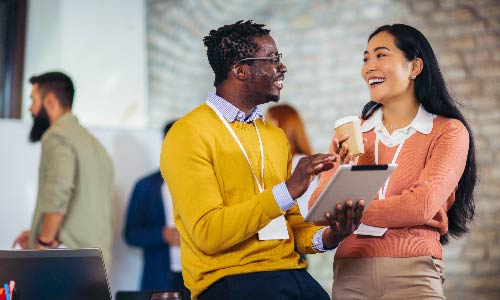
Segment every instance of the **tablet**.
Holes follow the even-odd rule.
[[[339,166],[336,172],[328,183],[307,215],[304,221],[313,222],[321,222],[325,221],[325,213],[329,211],[333,212],[335,205],[339,202],[343,202],[348,199],[352,200],[354,205],[360,199],[364,200],[366,209],[370,203],[375,197],[379,190],[397,166],[397,164],[381,165],[352,165],[346,164]]]

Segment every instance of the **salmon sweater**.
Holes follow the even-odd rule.
[[[380,227],[387,227],[388,231],[381,237],[364,236],[352,234],[342,241],[335,254],[335,258],[372,257],[405,257],[428,256],[443,259],[442,247],[439,241],[440,234],[446,233],[448,229],[447,211],[454,203],[456,189],[465,167],[469,145],[468,133],[464,125],[458,120],[437,116],[433,121],[433,129],[429,134],[415,133],[407,139],[397,160],[398,166],[390,178],[385,200],[378,200],[378,196],[365,210],[361,221],[365,224]],[[374,150],[375,130],[371,130],[362,134],[366,138],[365,153],[359,158],[358,165],[375,164]],[[398,145],[390,148],[380,142],[379,147],[379,164],[390,164]],[[322,173],[318,187],[312,194],[309,204],[310,208],[337,169],[335,168],[328,172]],[[329,152],[333,152],[332,145]]]
[[[313,235],[321,228],[305,221],[296,205],[286,212],[281,211],[272,193],[273,186],[286,180],[291,171],[291,154],[287,139],[282,130],[269,123],[264,123],[261,118],[256,121],[264,148],[264,179],[260,178],[261,171],[259,143],[254,125],[238,122],[229,123],[245,149],[260,182],[264,182],[264,190],[261,194],[244,155],[230,133],[211,108],[203,104],[176,122],[167,135],[162,148],[160,166],[162,174],[167,183],[172,196],[174,211],[174,220],[181,236],[181,257],[183,278],[194,299],[212,284],[224,276],[254,272],[305,268],[306,264],[300,257],[299,253],[317,253],[312,244]],[[286,217],[289,239],[260,241],[256,233],[275,218],[282,215]]]

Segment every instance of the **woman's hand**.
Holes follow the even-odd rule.
[[[359,156],[355,156],[349,151],[346,140],[347,141],[349,137],[350,136],[346,134],[339,138],[338,140],[336,136],[333,139],[333,149],[336,154],[339,155],[341,164],[357,164]],[[366,138],[363,138],[363,144],[366,144],[367,140]]]

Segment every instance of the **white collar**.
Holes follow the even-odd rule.
[[[435,115],[430,113],[426,111],[424,107],[420,103],[419,109],[415,117],[410,124],[401,130],[412,128],[418,131],[423,134],[428,134],[432,131],[433,125],[433,120]],[[383,107],[378,109],[362,124],[361,128],[362,132],[367,132],[376,127],[383,127],[382,118],[383,113],[382,111]]]

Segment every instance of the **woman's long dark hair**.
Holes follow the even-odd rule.
[[[403,24],[394,24],[392,25],[385,25],[378,28],[369,36],[368,41],[374,36],[382,32],[387,32],[395,37],[395,43],[396,47],[402,50],[407,60],[410,61],[420,57],[423,61],[424,65],[422,71],[415,80],[415,85],[414,94],[416,98],[428,112],[439,115],[460,120],[467,129],[469,136],[469,147],[467,157],[466,166],[458,184],[458,188],[455,194],[455,202],[447,213],[449,221],[449,230],[447,234],[441,236],[440,240],[443,245],[448,243],[449,239],[449,234],[455,238],[459,237],[468,232],[468,225],[472,220],[475,212],[474,189],[477,179],[474,137],[471,128],[460,111],[455,100],[450,95],[443,78],[434,52],[429,42],[421,32],[410,26]],[[364,106],[362,113],[363,119],[368,119],[382,104],[371,101]]]

